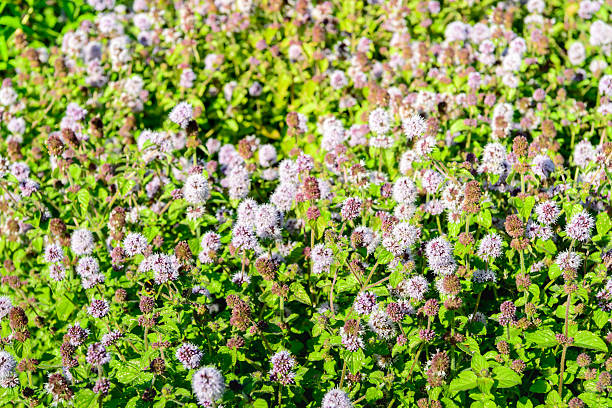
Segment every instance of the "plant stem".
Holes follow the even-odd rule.
[[[343,383],[345,375],[346,367],[346,360],[344,360],[343,363],[342,371],[341,376],[340,383],[338,388],[342,388]]]
[[[566,353],[568,345],[564,343],[561,359],[560,366],[560,370],[558,392],[561,397],[562,394],[563,382],[563,378],[565,366]],[[564,329],[564,334],[567,338],[568,332],[568,327],[569,315],[571,303],[571,293],[567,296],[565,316]]]
[[[335,317],[334,303],[333,305],[334,287],[337,279],[338,273],[338,269],[336,268],[331,286],[330,291],[330,299],[329,297],[330,309],[333,317],[334,315]]]
[[[480,293],[479,291],[477,298],[476,303],[472,316],[472,320],[474,319],[475,315],[478,310],[478,309],[482,294],[482,290]]]

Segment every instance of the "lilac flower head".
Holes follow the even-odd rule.
[[[560,210],[557,204],[553,201],[548,200],[536,206],[535,211],[537,218],[538,222],[547,225],[551,225],[555,223],[558,218],[560,214]]]
[[[379,135],[384,135],[390,131],[391,127],[391,117],[385,109],[381,108],[375,108],[369,115],[369,120],[368,124],[371,131]]]
[[[250,190],[251,183],[250,179],[250,175],[247,169],[243,165],[239,165],[231,168],[227,176],[226,181],[229,192],[229,197],[234,200],[239,199],[245,198],[248,194]]]
[[[612,75],[607,74],[601,77],[599,81],[598,89],[600,94],[607,96],[607,97],[612,99]],[[612,34],[612,27],[611,26],[608,33]]]
[[[160,253],[152,254],[145,258],[140,264],[138,269],[141,273],[153,271],[154,275],[154,279],[157,284],[161,284],[178,279],[179,273],[180,263],[174,254],[168,255]]]
[[[147,239],[142,234],[138,233],[131,232],[126,235],[123,241],[123,248],[126,255],[130,256],[134,256],[138,254],[143,254],[147,248],[148,244]]]
[[[12,355],[6,351],[2,350],[0,352],[0,379],[4,379],[12,375],[16,367],[16,362]]]
[[[502,243],[503,241],[500,235],[496,233],[491,233],[483,237],[478,248],[477,254],[482,260],[486,261],[490,261],[500,256],[501,255]]]
[[[393,227],[392,234],[395,239],[404,249],[409,248],[415,245],[419,239],[421,235],[421,231],[419,227],[414,226],[407,222],[400,222]]]
[[[385,340],[389,340],[395,336],[396,332],[393,321],[391,319],[383,309],[377,309],[372,312],[369,317],[368,325],[373,332],[377,334],[378,337]]]
[[[241,224],[236,224],[232,231],[232,243],[237,249],[242,250],[253,250],[257,248],[258,242],[252,228]]]
[[[322,401],[321,408],[352,408],[353,406],[351,401],[347,393],[342,390],[338,388],[333,388],[326,393]]]
[[[69,343],[75,346],[79,346],[85,342],[91,332],[88,329],[82,328],[78,323],[71,326],[68,326],[66,334],[69,340]]]
[[[498,281],[495,273],[489,269],[485,269],[483,270],[478,270],[474,271],[473,276],[472,278],[474,282],[481,283],[494,282]]]
[[[51,264],[53,265],[49,265],[49,277],[55,281],[57,282],[61,282],[66,276],[66,267],[62,264]]]
[[[292,371],[296,364],[295,360],[287,350],[281,350],[274,354],[270,359],[272,366],[270,373],[270,377],[272,381],[276,381],[284,385],[292,384],[294,382],[295,372]]]
[[[456,266],[453,256],[453,247],[444,237],[438,237],[431,240],[427,243],[425,250],[429,266],[435,273],[442,275],[447,275],[453,272]]]
[[[319,132],[322,134],[321,145],[322,148],[327,151],[334,151],[338,146],[342,146],[346,138],[346,132],[343,125],[341,121],[336,118],[332,116],[325,119],[318,127]]]
[[[13,307],[13,305],[11,299],[7,296],[0,296],[0,320],[7,316],[10,311]]]
[[[187,342],[177,348],[175,355],[178,361],[187,369],[195,369],[199,367],[201,359],[203,355],[202,351],[198,347],[191,343]]]
[[[355,352],[360,349],[364,349],[364,343],[362,338],[363,332],[358,321],[353,319],[348,319],[344,326],[339,329],[339,333],[341,337],[342,344],[348,351]]]
[[[546,179],[555,170],[555,166],[553,161],[547,155],[543,154],[538,154],[540,155],[535,156],[532,161],[531,166],[533,173],[543,179]]]
[[[353,304],[353,308],[357,314],[362,315],[366,315],[370,314],[376,305],[376,295],[371,292],[360,292],[357,296]]]
[[[593,161],[595,157],[595,149],[588,140],[583,140],[575,145],[573,155],[574,163],[578,166],[582,168],[587,167],[589,163]]]
[[[399,177],[394,184],[392,196],[394,200],[398,203],[402,204],[403,203],[410,204],[414,203],[417,197],[417,190],[415,185],[413,181],[408,177]]]
[[[169,114],[169,119],[180,126],[184,129],[187,127],[188,123],[192,120],[193,116],[193,109],[192,105],[186,102],[181,102],[175,106]]]
[[[282,219],[281,214],[273,204],[262,204],[257,209],[255,219],[255,227],[257,236],[263,239],[279,237],[281,232],[281,223]]]
[[[110,310],[109,303],[104,299],[93,299],[90,305],[87,310],[90,315],[95,318],[101,318],[107,315]]]
[[[221,248],[220,236],[216,233],[211,231],[204,234],[200,243],[201,251],[198,257],[201,263],[208,264],[213,263],[216,252]]]
[[[444,181],[444,177],[438,172],[434,170],[426,169],[421,175],[421,182],[423,187],[427,192],[429,194],[435,194],[440,184]]]
[[[101,339],[101,343],[105,346],[108,347],[116,343],[119,338],[123,337],[123,333],[117,330],[109,332],[103,335]]]
[[[481,173],[488,173],[498,175],[503,174],[506,168],[507,156],[506,148],[499,143],[490,143],[485,146],[481,162],[478,171]]]
[[[565,231],[570,239],[585,242],[589,240],[591,236],[591,231],[594,225],[594,221],[592,216],[585,210],[573,216],[569,222],[566,226]]]
[[[99,273],[100,271],[98,260],[90,256],[85,256],[80,258],[77,264],[76,269],[77,274],[82,277],[91,276]]]
[[[558,254],[554,262],[559,266],[562,271],[572,270],[576,271],[580,266],[582,262],[580,255],[578,253],[570,251],[563,251]]]
[[[72,102],[70,103],[69,103],[66,109],[66,116],[68,116],[71,120],[76,121],[80,121],[86,117],[87,111],[79,106],[76,102]]]
[[[311,250],[310,254],[313,264],[313,273],[318,274],[325,272],[325,273],[329,272],[331,266],[333,262],[333,254],[332,250],[328,248],[323,244],[316,244]]]
[[[568,59],[572,65],[582,65],[586,58],[586,51],[584,45],[580,42],[574,42],[569,46],[567,53]]]
[[[222,397],[225,391],[225,379],[219,370],[212,366],[205,366],[195,372],[192,378],[192,389],[200,405],[205,406],[212,406],[212,403]]]
[[[459,21],[454,21],[447,25],[445,31],[444,36],[445,34],[445,40],[449,42],[460,41],[465,41],[468,37],[470,31],[470,27],[469,25]]]
[[[199,174],[191,174],[187,179],[183,187],[183,195],[186,201],[191,204],[201,204],[205,202],[208,198],[210,194],[208,180],[203,175]]]
[[[427,129],[427,124],[425,120],[421,116],[417,114],[413,114],[407,118],[402,121],[402,129],[407,138],[410,140],[416,137],[423,135]]]
[[[277,159],[277,154],[276,150],[274,146],[270,144],[266,144],[259,148],[259,162],[262,167],[268,167],[275,163]]]
[[[259,206],[256,201],[251,198],[244,198],[240,203],[237,209],[237,223],[246,226],[255,227],[255,220]]]
[[[185,68],[181,73],[180,81],[179,84],[181,87],[188,88],[192,88],[195,80],[196,76],[193,70],[189,68]]]
[[[350,220],[354,219],[359,216],[362,206],[362,200],[357,197],[348,197],[344,202],[341,211],[342,218],[346,220]]]
[[[59,244],[53,243],[45,246],[45,255],[44,253],[45,262],[50,263],[54,263],[61,262],[64,258],[64,253],[62,248]]]
[[[94,248],[94,240],[93,235],[90,230],[84,229],[78,229],[73,232],[71,238],[71,248],[73,252],[77,255],[87,255],[92,253]]]
[[[335,70],[331,72],[330,77],[330,85],[335,89],[341,89],[347,86],[348,84],[348,80],[344,72],[340,70]]]
[[[398,285],[398,289],[402,297],[412,299],[418,301],[423,300],[424,296],[427,292],[429,288],[429,283],[425,277],[421,275],[417,275],[405,280],[404,280]]]
[[[100,343],[92,343],[88,348],[86,358],[87,363],[93,366],[101,366],[109,362],[110,362],[111,356],[107,351],[105,346]]]

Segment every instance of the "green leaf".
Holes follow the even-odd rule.
[[[74,406],[77,408],[92,408],[98,406],[97,399],[98,395],[91,390],[86,388],[80,390],[75,394],[74,401]]]
[[[350,371],[350,372],[354,374],[358,372],[363,368],[366,363],[366,357],[362,349],[358,349],[357,351],[353,352],[347,351],[344,355],[345,360]]]
[[[396,270],[391,273],[389,280],[389,283],[392,287],[396,287],[401,283],[403,279],[403,274],[398,270]]]
[[[535,343],[538,347],[542,348],[546,348],[556,346],[557,342],[553,331],[549,329],[541,329],[534,332],[528,333],[525,334],[525,340],[529,342]]]
[[[594,311],[593,316],[593,320],[599,329],[602,329],[608,321],[609,319],[609,313],[604,311],[600,309],[598,309]]]
[[[454,394],[461,391],[466,391],[477,387],[477,377],[475,373],[471,370],[467,370],[459,373],[459,374],[456,378],[452,380],[449,387],[449,391]]]
[[[494,378],[498,383],[497,388],[508,388],[512,387],[521,383],[521,377],[514,371],[507,367],[503,366],[498,366],[493,369]]]
[[[293,282],[290,286],[290,289],[295,299],[302,303],[304,303],[308,305],[312,305],[312,302],[305,289],[301,284],[297,282]]]
[[[77,196],[77,200],[79,203],[81,210],[82,214],[87,214],[88,212],[88,208],[90,200],[90,195],[87,189],[82,189],[78,191]]]
[[[252,405],[253,408],[268,408],[268,404],[266,400],[260,398],[260,399],[255,400]]]
[[[140,384],[149,381],[154,377],[152,373],[143,371],[140,367],[140,361],[137,359],[121,363],[117,362],[113,364],[116,368],[115,373],[115,378],[123,384],[131,384],[129,385]]]
[[[387,264],[393,260],[394,256],[394,255],[385,249],[381,248],[380,247],[377,260],[379,264],[383,265]]]
[[[126,197],[130,191],[136,184],[135,180],[129,179],[122,179],[124,180],[118,184],[120,184],[120,189],[122,197]]]
[[[608,352],[608,348],[606,344],[599,336],[592,332],[588,331],[580,331],[575,334],[574,339],[574,346],[579,347],[592,349],[604,352]]]
[[[484,396],[491,395],[491,390],[494,384],[494,380],[492,378],[486,377],[478,377],[477,380],[477,384],[478,388]]]
[[[383,398],[383,392],[377,388],[375,387],[369,387],[366,392],[366,400],[369,402],[375,402]]]
[[[533,196],[529,196],[523,200],[519,200],[518,202],[523,204],[519,204],[519,212],[523,219],[526,220],[528,219],[531,212],[535,204],[535,199]]]
[[[478,374],[482,373],[483,371],[488,369],[488,363],[486,359],[480,354],[478,353],[474,353],[472,357],[471,363],[471,367],[474,372]]]
[[[460,231],[461,225],[460,223],[448,223],[448,228],[450,236],[454,236],[453,237],[458,235]]]
[[[69,173],[71,177],[73,182],[79,182],[81,174],[81,168],[79,165],[72,163],[69,167]]]
[[[478,213],[477,220],[478,224],[479,224],[485,228],[490,228],[492,224],[492,218],[491,214],[489,210],[483,210]]]
[[[547,394],[547,396],[546,401],[547,405],[554,407],[560,407],[563,402],[557,391],[553,390]]]
[[[596,226],[597,232],[599,235],[603,235],[607,233],[612,227],[612,223],[610,219],[610,218],[606,212],[602,212],[598,214],[596,221]]]
[[[75,307],[72,301],[65,296],[69,296],[66,294],[60,296],[55,305],[55,310],[58,317],[58,320],[63,321],[67,321],[70,316],[75,309]]]
[[[547,393],[551,388],[547,381],[546,381],[542,379],[538,379],[530,386],[529,391],[535,393]]]
[[[610,406],[611,400],[603,397],[597,393],[589,392],[585,392],[578,396],[588,407],[593,408],[598,408],[606,406]]]

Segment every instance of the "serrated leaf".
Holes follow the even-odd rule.
[[[479,224],[485,228],[490,228],[492,224],[492,218],[491,214],[489,210],[482,210],[478,213],[477,220],[478,224]]]
[[[471,370],[467,370],[459,373],[459,374],[456,378],[452,380],[449,387],[449,391],[454,394],[461,391],[466,391],[477,387],[477,377],[475,373]]]
[[[553,331],[549,329],[542,329],[530,333],[526,333],[524,337],[526,341],[534,343],[541,348],[545,348],[552,347],[557,345],[557,341],[555,335]]]
[[[580,331],[575,334],[574,339],[573,345],[577,347],[587,348],[596,350],[604,352],[608,352],[608,348],[605,342],[597,335],[589,331]]]
[[[77,200],[79,203],[81,211],[84,215],[88,213],[88,208],[90,201],[91,196],[90,195],[89,191],[85,189],[82,189],[78,191],[77,196]]]
[[[609,319],[609,313],[599,309],[598,309],[594,311],[593,316],[593,320],[599,329],[603,328],[608,321]]]
[[[579,395],[578,398],[584,402],[589,408],[598,408],[606,406],[610,406],[611,400],[604,397],[599,394],[591,392],[586,392]]]
[[[383,394],[382,391],[375,387],[369,387],[366,392],[366,400],[369,402],[375,402],[383,398]]]
[[[607,233],[612,227],[612,223],[610,219],[610,218],[606,212],[602,212],[597,215],[596,224],[596,228],[597,232],[599,235],[603,235]]]
[[[519,212],[523,219],[526,220],[528,219],[535,204],[535,199],[532,195],[522,200],[517,201],[521,203],[519,207]]]
[[[348,351],[344,354],[344,358],[351,373],[357,373],[363,368],[366,363],[366,357],[362,349],[358,349],[357,351],[353,352]]]
[[[482,355],[478,353],[474,353],[472,356],[471,365],[472,370],[476,373],[481,373],[486,370],[488,369],[488,365],[487,361]]]
[[[292,293],[296,300],[297,300],[302,303],[304,303],[308,305],[312,305],[312,303],[305,289],[301,284],[297,282],[293,282],[290,286],[291,293]]]
[[[77,408],[92,408],[98,406],[97,399],[98,395],[89,389],[81,389],[75,394],[74,399],[74,406]]]
[[[521,377],[514,371],[507,367],[503,366],[498,366],[493,369],[494,378],[498,383],[497,388],[509,388],[519,384],[522,382]]]
[[[55,310],[58,317],[58,320],[63,321],[67,321],[70,316],[75,309],[73,302],[66,297],[68,295],[64,295],[59,297],[59,298],[55,304]]]
[[[266,400],[260,398],[260,399],[255,400],[252,405],[253,407],[254,408],[268,408],[268,404]]]

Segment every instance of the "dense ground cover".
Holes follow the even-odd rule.
[[[611,1],[327,1],[230,0],[45,2],[32,0],[0,5],[0,67],[5,75],[0,90],[0,259],[0,406],[121,407],[520,407],[612,407],[611,311],[612,307],[611,187],[612,141],[612,5]]]

